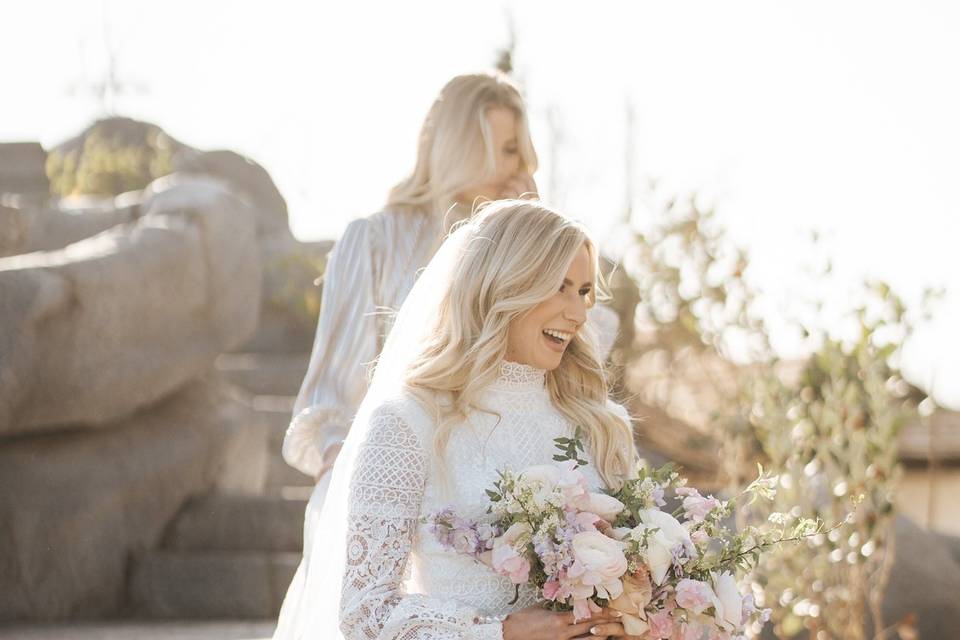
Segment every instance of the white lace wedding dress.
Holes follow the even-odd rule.
[[[461,516],[489,521],[485,489],[492,487],[499,469],[521,470],[534,464],[550,464],[557,451],[553,438],[572,436],[574,427],[554,409],[544,384],[544,371],[504,361],[499,378],[482,395],[484,405],[501,416],[477,412],[466,423],[455,426],[444,456],[451,481],[445,493],[430,462],[433,424],[431,419],[413,399],[403,398],[383,404],[373,413],[370,433],[360,450],[356,469],[351,482],[346,566],[340,608],[340,628],[346,640],[482,640],[502,638],[502,623],[491,619],[533,604],[536,594],[522,589],[519,601],[511,605],[515,590],[508,580],[468,557],[443,548],[418,519],[450,505]],[[584,472],[594,489],[603,485],[591,465]]]

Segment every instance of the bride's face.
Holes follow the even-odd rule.
[[[490,128],[495,165],[495,174],[489,182],[475,184],[458,194],[458,201],[471,205],[478,200],[495,200],[500,198],[511,180],[517,176],[521,165],[518,136],[517,116],[511,109],[503,107],[495,107],[487,110],[486,117]]]
[[[512,321],[508,330],[508,344],[506,358],[511,361],[532,366],[539,369],[552,370],[559,366],[564,353],[575,333],[586,322],[586,312],[591,304],[590,295],[595,285],[595,276],[592,259],[586,245],[581,245],[569,267],[563,284],[555,294]]]

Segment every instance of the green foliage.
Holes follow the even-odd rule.
[[[560,449],[561,453],[553,456],[553,461],[563,462],[569,460],[575,461],[576,466],[584,466],[588,464],[587,461],[583,460],[580,456],[585,450],[581,440],[582,436],[581,428],[578,426],[575,431],[574,438],[566,438],[562,437],[554,439],[556,448]]]
[[[172,172],[172,153],[165,135],[158,130],[148,130],[141,142],[131,144],[129,140],[109,136],[100,126],[95,126],[84,139],[82,148],[50,152],[47,161],[46,170],[53,194],[61,196],[82,194],[108,196],[145,188],[152,180]]]
[[[730,244],[716,221],[714,209],[702,207],[694,196],[684,199],[674,198],[665,203],[652,229],[636,232],[624,262],[639,290],[641,300],[637,310],[638,318],[655,332],[655,339],[634,347],[633,358],[651,350],[663,350],[670,358],[682,350],[714,351],[722,355],[729,355],[727,342],[731,337],[761,339],[764,329],[761,322],[752,316],[750,306],[756,296],[745,278],[748,255]]]

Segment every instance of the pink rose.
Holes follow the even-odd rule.
[[[520,558],[519,561],[513,561],[504,566],[508,577],[513,584],[525,584],[529,579],[529,574],[531,567],[530,561],[525,558]]]
[[[529,525],[522,523],[515,523],[501,536],[494,540],[492,555],[491,559],[493,568],[500,574],[508,576],[513,584],[522,584],[527,582],[531,566],[529,560],[517,550],[522,550],[529,540],[532,530]]]
[[[670,611],[662,610],[649,615],[650,637],[657,640],[668,639],[674,634],[675,630],[674,620],[671,615]]]
[[[686,578],[681,580],[676,587],[676,599],[677,605],[694,613],[699,614],[717,602],[717,597],[712,588],[704,582]]]
[[[708,545],[711,539],[708,533],[701,529],[697,529],[691,533],[691,539],[694,544],[702,546]]]
[[[677,495],[684,496],[682,504],[686,517],[696,522],[702,522],[711,511],[721,506],[721,502],[712,496],[704,497],[695,488],[681,487],[676,490]]]
[[[590,618],[593,614],[601,612],[602,608],[598,606],[595,602],[587,598],[574,600],[573,607],[575,621],[580,621]]]
[[[543,598],[549,601],[553,601],[557,599],[557,597],[561,590],[561,584],[559,580],[552,579],[545,581],[542,591]]]

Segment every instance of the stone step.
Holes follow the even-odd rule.
[[[254,395],[270,395],[297,396],[309,362],[309,354],[229,353],[224,353],[217,357],[215,366],[229,381],[247,390]]]
[[[250,429],[249,406],[235,401],[216,379],[203,377],[161,401],[104,428],[7,439],[0,444],[0,620],[63,619],[106,617],[119,614],[132,555],[157,543],[190,496],[208,493],[216,486],[235,491],[262,492],[266,471],[266,449],[256,429]],[[0,383],[0,396],[7,388]]]
[[[196,552],[163,550],[147,552],[134,563],[130,583],[130,598],[133,615],[146,618],[185,619],[259,619],[276,618],[284,597],[302,555],[295,552],[276,553],[247,551]]]
[[[275,495],[246,495],[213,493],[188,501],[166,533],[162,545],[165,549],[187,551],[209,550],[226,551],[301,551],[303,523],[306,499],[288,499]]]

